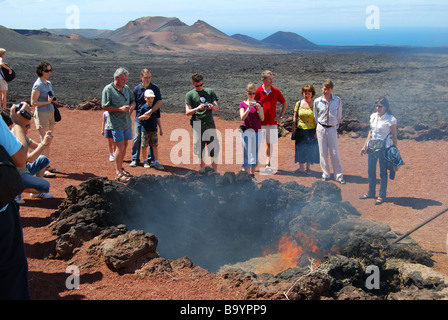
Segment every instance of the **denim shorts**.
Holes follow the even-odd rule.
[[[126,140],[133,140],[133,135],[132,128],[130,128],[128,129],[123,130],[119,129],[111,129],[112,134],[114,142],[120,142]]]
[[[107,138],[113,138],[112,131],[111,129],[105,129],[104,133],[104,137]]]

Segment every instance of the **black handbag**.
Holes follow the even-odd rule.
[[[13,200],[17,195],[21,194],[24,189],[22,178],[10,156],[9,155],[2,145],[0,145],[0,183],[2,191],[0,193],[0,209]]]
[[[370,154],[376,153],[385,150],[385,148],[386,140],[378,139],[370,139],[368,143],[367,153]]]
[[[1,67],[2,74],[5,81],[7,82],[11,82],[16,76],[15,72],[11,67],[11,73],[9,73],[9,70],[3,67]],[[9,66],[6,64],[5,64],[5,65]]]
[[[56,106],[54,106],[54,116],[55,122],[57,122],[61,121],[62,117],[61,119],[61,115],[60,112]]]

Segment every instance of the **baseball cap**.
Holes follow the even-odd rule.
[[[144,94],[144,97],[155,97],[155,95],[153,91],[149,89],[147,89]]]

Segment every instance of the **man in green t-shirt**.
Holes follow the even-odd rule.
[[[128,141],[133,139],[132,124],[130,113],[135,109],[135,98],[133,93],[126,83],[127,83],[129,72],[123,68],[118,68],[114,74],[114,81],[104,87],[102,94],[102,109],[109,112],[107,124],[111,129],[112,134],[116,147],[114,156],[116,169],[116,180],[122,182],[128,182],[131,175],[123,169],[123,162],[126,152],[128,144]]]
[[[186,107],[186,115],[191,116],[191,123],[193,130],[193,152],[201,159],[200,168],[205,167],[204,156],[204,150],[206,146],[212,162],[212,167],[216,172],[219,149],[219,143],[217,138],[216,129],[213,117],[213,111],[219,110],[218,103],[218,99],[214,91],[209,88],[204,88],[203,81],[203,76],[197,73],[192,75],[192,83],[194,88],[186,94],[185,101]]]

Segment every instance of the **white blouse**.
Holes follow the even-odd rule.
[[[378,112],[374,112],[370,117],[371,139],[379,139],[383,140],[387,138],[386,144],[386,148],[391,146],[391,141],[390,136],[391,130],[391,126],[392,126],[397,124],[397,120],[392,114],[386,113],[378,119]]]

